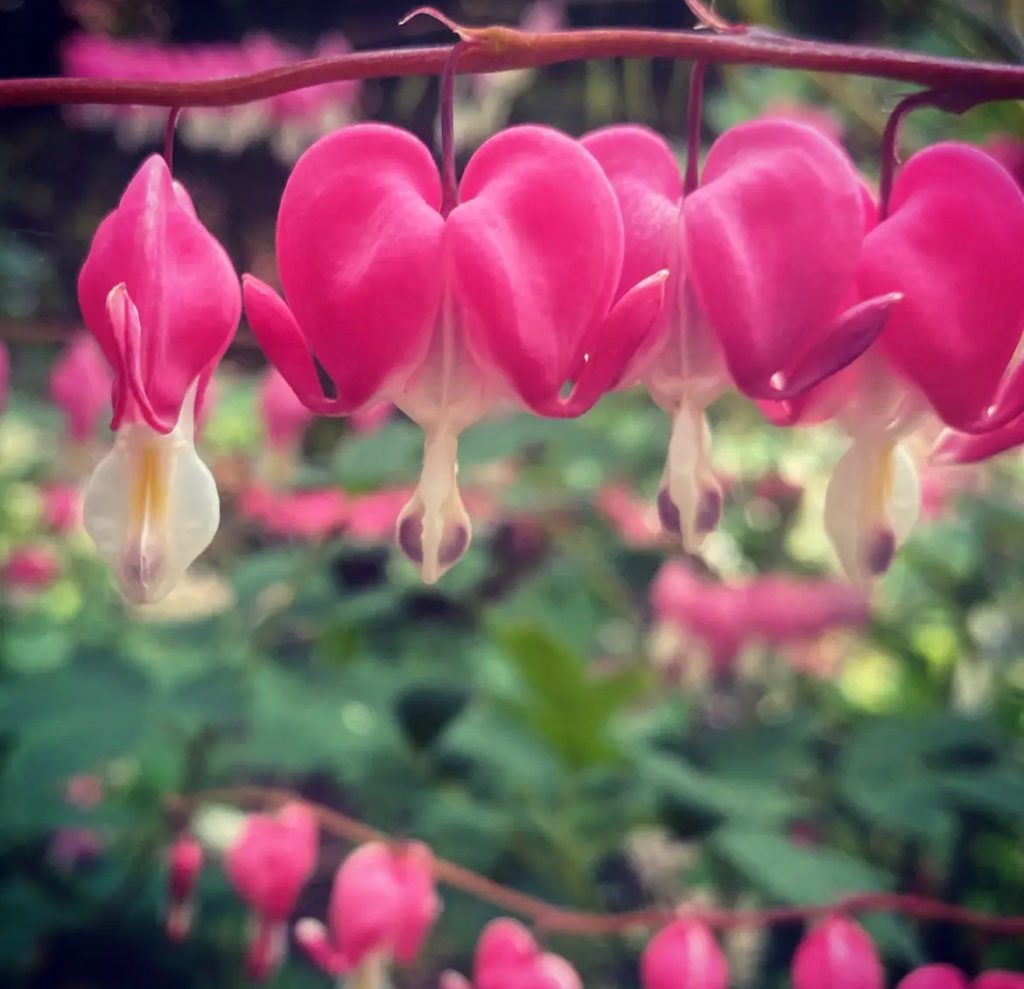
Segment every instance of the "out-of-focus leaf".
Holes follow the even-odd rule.
[[[466,690],[444,685],[421,685],[412,687],[399,697],[396,704],[396,715],[400,726],[412,745],[417,748],[426,748],[432,745],[463,710],[470,698]]]
[[[506,837],[512,826],[512,820],[498,809],[475,800],[464,793],[441,791],[430,794],[419,809],[417,817],[417,835],[429,844],[438,856],[451,859],[466,867],[489,874],[505,847]]]
[[[537,730],[570,766],[578,768],[619,758],[620,753],[610,731],[610,719],[636,696],[641,683],[634,674],[592,675],[581,657],[560,641],[537,626],[524,625],[499,629],[496,634],[497,640],[514,662],[526,685],[528,693],[523,699],[510,702],[510,707]]]
[[[412,484],[418,476],[422,451],[422,433],[413,424],[403,419],[395,419],[372,433],[347,435],[338,445],[333,467],[335,477],[346,489],[364,489],[397,484]]]
[[[942,774],[939,781],[941,788],[951,801],[960,807],[1018,823],[1024,820],[1024,781],[1018,768],[1008,766],[979,771],[949,772]]]
[[[854,893],[882,891],[892,888],[891,878],[867,862],[832,848],[797,846],[786,834],[751,830],[737,826],[720,830],[711,839],[712,847],[755,888],[776,901],[787,904],[829,904]]]

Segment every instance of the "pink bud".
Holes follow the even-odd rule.
[[[972,989],[1024,989],[1024,974],[1001,970],[992,970],[979,976],[972,985]]]
[[[370,955],[392,956],[403,964],[412,963],[440,910],[440,902],[436,894],[432,854],[426,845],[416,842],[391,848],[380,842],[370,842],[359,847],[348,856],[339,869],[334,882],[329,909],[329,924],[334,945],[348,967],[357,967]]]
[[[850,919],[838,914],[828,917],[806,935],[797,950],[792,967],[793,989],[883,989],[884,975],[878,954],[870,938],[862,928]]]
[[[52,485],[42,490],[43,502],[43,516],[46,526],[54,532],[60,534],[66,534],[74,530],[81,522],[82,498],[81,493],[77,488],[64,485]]]
[[[50,394],[54,403],[59,406],[65,417],[67,437],[73,442],[83,443],[92,437],[111,400],[112,377],[104,357],[94,337],[84,331],[74,335],[57,360],[50,377]]]
[[[255,981],[266,979],[275,971],[283,956],[286,939],[286,922],[302,889],[308,880],[315,865],[318,847],[318,833],[315,815],[305,805],[294,803],[285,806],[274,816],[255,814],[248,818],[241,834],[226,855],[225,864],[228,877],[254,914],[247,959],[247,974]]]
[[[726,989],[728,981],[728,965],[710,929],[704,923],[680,919],[666,926],[649,942],[641,958],[641,981],[644,989]]]
[[[204,858],[202,847],[195,839],[188,835],[180,835],[169,849],[167,859],[168,875],[167,879],[168,899],[166,930],[168,938],[175,942],[183,941],[188,935],[192,921],[194,895]]]
[[[563,958],[555,954],[542,952],[533,937],[519,922],[506,918],[501,918],[490,923],[483,932],[478,942],[474,963],[473,986],[477,989],[582,989],[582,984],[574,968]]]
[[[968,980],[959,969],[949,965],[935,964],[919,968],[909,974],[898,983],[896,989],[968,989]]]

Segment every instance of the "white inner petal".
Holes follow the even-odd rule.
[[[164,436],[139,421],[124,425],[118,432],[112,449],[98,465],[85,492],[84,523],[101,556],[112,569],[125,597],[134,604],[152,604],[164,598],[199,554],[210,544],[219,524],[219,496],[211,473],[195,452],[194,440],[195,384],[186,396],[178,423],[170,434]]]

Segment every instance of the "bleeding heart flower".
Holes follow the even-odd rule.
[[[274,973],[283,959],[287,937],[287,923],[299,894],[311,875],[316,862],[318,846],[318,832],[315,816],[307,806],[293,803],[285,806],[274,816],[258,814],[249,816],[241,833],[227,853],[225,863],[228,878],[252,910],[253,918],[247,955],[246,969],[248,977],[255,981],[263,981]]]
[[[965,975],[958,969],[950,965],[936,964],[919,968],[909,974],[898,983],[896,989],[969,989],[969,982]]]
[[[203,866],[204,856],[202,846],[190,835],[180,835],[172,844],[167,855],[167,893],[166,934],[171,941],[182,942],[188,937],[192,921],[196,886]]]
[[[320,540],[340,532],[348,520],[349,508],[344,494],[337,489],[329,488],[281,492],[258,485],[251,485],[242,492],[238,502],[239,515],[257,521],[267,533],[281,537]]]
[[[458,973],[446,972],[441,979],[442,989],[582,989],[582,983],[574,968],[563,958],[555,954],[542,952],[533,937],[519,922],[506,918],[500,918],[488,924],[481,935],[475,953],[472,984]]]
[[[875,346],[842,377],[843,400],[834,415],[854,441],[832,476],[826,504],[826,526],[843,566],[851,579],[865,581],[887,570],[896,549],[914,525],[919,510],[920,488],[914,463],[901,442],[929,414],[937,415],[947,426],[969,433],[1000,433],[997,448],[1024,409],[1024,369],[1007,374],[1024,326],[1024,196],[1003,168],[985,154],[965,145],[946,143],[913,155],[895,181],[888,214],[866,235],[858,274],[862,298],[898,292],[902,297]],[[994,442],[987,435],[967,443],[982,455]]]
[[[13,548],[0,568],[0,583],[10,590],[33,594],[39,593],[49,588],[60,575],[61,565],[55,554],[45,546],[29,544]]]
[[[238,282],[226,252],[198,220],[187,192],[173,179],[162,157],[149,157],[130,182],[117,208],[101,222],[79,277],[78,292],[84,319],[114,371],[112,427],[117,433],[113,449],[95,470],[85,495],[84,522],[101,555],[112,568],[127,599],[139,604],[161,600],[213,538],[219,522],[219,501],[213,478],[194,450],[195,423],[209,380],[237,328],[241,303]]]
[[[886,295],[855,306],[857,263],[865,227],[864,193],[853,166],[835,143],[808,126],[774,118],[742,125],[722,134],[709,151],[699,189],[684,197],[676,156],[660,136],[640,126],[615,126],[592,133],[582,141],[605,169],[619,200],[625,226],[626,246],[622,288],[662,268],[672,271],[665,303],[651,338],[624,374],[622,384],[643,381],[655,402],[672,417],[672,431],[659,506],[663,526],[682,535],[684,547],[693,553],[719,521],[723,496],[710,462],[710,437],[704,409],[733,383],[749,397],[764,399],[798,394],[851,362],[879,332],[896,296]]]
[[[1024,973],[1015,973],[1008,971],[999,971],[993,970],[982,974],[976,978],[972,985],[972,989],[1024,989]]]
[[[390,847],[380,842],[370,842],[359,847],[346,858],[337,872],[329,905],[329,928],[309,917],[296,926],[296,937],[314,962],[328,974],[353,973],[356,985],[378,985],[394,959],[406,966],[414,961],[424,940],[437,918],[441,905],[436,893],[432,853],[426,845],[415,841],[399,847]]]
[[[884,974],[878,954],[870,938],[862,928],[851,920],[840,915],[833,915],[816,926],[801,942],[794,957],[792,975],[794,989],[883,989]]]
[[[728,989],[728,964],[711,931],[704,923],[680,919],[666,926],[649,942],[641,957],[641,982],[644,989]]]
[[[92,438],[110,400],[111,386],[111,375],[103,354],[93,337],[83,332],[74,335],[56,362],[50,376],[50,394],[53,401],[64,413],[67,437],[74,444],[83,444]]]
[[[287,305],[266,285],[247,275],[244,280],[246,308],[253,330],[267,354],[304,403],[318,414],[343,414],[390,399],[425,431],[424,464],[419,486],[397,520],[397,542],[431,583],[463,555],[470,541],[470,522],[456,485],[458,435],[497,402],[510,397],[541,416],[580,415],[617,381],[624,365],[653,324],[662,302],[665,272],[653,270],[611,307],[622,266],[622,221],[610,186],[592,157],[575,142],[554,130],[526,126],[504,131],[485,143],[467,164],[454,208],[444,216],[439,173],[426,148],[409,133],[386,125],[368,124],[346,128],[316,143],[298,162],[283,193],[277,228],[277,259]],[[323,394],[313,355],[334,384],[334,396]],[[575,381],[571,394],[561,396],[566,381]]]

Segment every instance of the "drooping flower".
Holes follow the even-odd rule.
[[[241,302],[238,282],[226,252],[199,221],[186,190],[172,178],[162,157],[150,157],[131,180],[117,208],[101,222],[79,277],[79,299],[85,321],[114,372],[112,429],[117,433],[113,449],[96,468],[85,494],[84,522],[101,555],[112,568],[125,596],[135,603],[160,601],[212,539],[219,523],[219,501],[213,478],[194,450],[195,423],[208,384],[238,325]]]
[[[379,842],[370,842],[359,847],[346,858],[337,872],[329,906],[329,929],[314,919],[306,918],[296,926],[297,939],[317,965],[332,975],[347,973],[355,986],[380,986],[393,961],[407,966],[414,961],[442,906],[435,889],[432,853],[426,845],[416,842],[393,848]]]
[[[980,975],[972,982],[958,969],[950,965],[936,964],[922,967],[913,971],[900,981],[895,989],[1024,989],[1024,974],[993,970]]]
[[[794,989],[884,989],[884,973],[878,954],[870,938],[858,924],[838,914],[825,919],[803,938],[794,957],[792,975]]]
[[[498,401],[511,397],[539,416],[572,416],[587,410],[617,380],[626,361],[647,333],[662,303],[665,272],[655,270],[611,307],[622,267],[622,221],[610,185],[592,157],[575,142],[553,130],[529,126],[507,129],[484,144],[469,161],[450,214],[443,215],[439,173],[427,149],[407,131],[372,123],[344,129],[318,142],[298,161],[283,194],[277,225],[277,260],[287,304],[264,283],[245,275],[244,290],[249,322],[266,353],[305,404],[320,415],[344,414],[390,399],[425,430],[424,465],[418,488],[398,519],[396,541],[431,583],[464,554],[472,530],[456,484],[458,435]],[[324,395],[311,354],[316,357],[334,385],[335,395]],[[575,381],[571,395],[561,396],[566,381]]]
[[[921,491],[913,461],[901,441],[928,416],[935,415],[953,429],[977,435],[1006,428],[1024,409],[1024,372],[1007,374],[1024,327],[1024,196],[1005,170],[982,152],[965,145],[946,142],[913,155],[896,178],[887,214],[865,237],[858,278],[862,297],[898,292],[901,296],[876,344],[831,389],[842,393],[839,407],[831,412],[854,440],[834,471],[826,501],[826,527],[845,571],[854,580],[865,581],[884,572],[917,518]]]
[[[179,835],[172,844],[167,853],[167,889],[166,932],[170,941],[181,942],[187,938],[192,922],[196,886],[203,866],[204,856],[202,846],[191,835]]]
[[[506,918],[500,918],[488,924],[478,940],[474,960],[472,983],[456,972],[447,972],[442,976],[441,989],[583,989],[580,977],[570,963],[559,955],[542,951],[531,934],[519,922]]]
[[[706,408],[733,382],[744,393],[757,400],[799,393],[851,362],[879,330],[896,298],[887,294],[855,306],[857,263],[865,228],[864,194],[854,167],[838,146],[816,130],[792,121],[768,119],[737,126],[719,137],[708,154],[699,188],[684,198],[677,159],[662,138],[641,126],[613,126],[584,137],[583,144],[598,158],[619,198],[626,235],[623,287],[663,267],[672,272],[662,313],[649,340],[623,376],[622,383],[643,382],[654,400],[672,417],[672,431],[658,507],[665,528],[681,534],[684,547],[693,553],[720,520],[722,495],[711,465]]]
[[[704,923],[680,919],[660,930],[648,944],[640,958],[642,989],[728,989],[728,964],[711,931]]]
[[[103,354],[93,336],[84,332],[75,334],[62,352],[54,366],[50,378],[50,394],[53,401],[64,413],[66,434],[71,444],[82,445],[92,438],[110,400],[111,388],[111,375]]]
[[[228,851],[224,861],[228,878],[253,912],[246,963],[247,976],[254,981],[263,981],[274,973],[283,959],[287,941],[287,923],[300,893],[315,867],[318,847],[318,834],[315,816],[307,806],[293,803],[285,806],[275,815],[250,814],[240,835]]]

